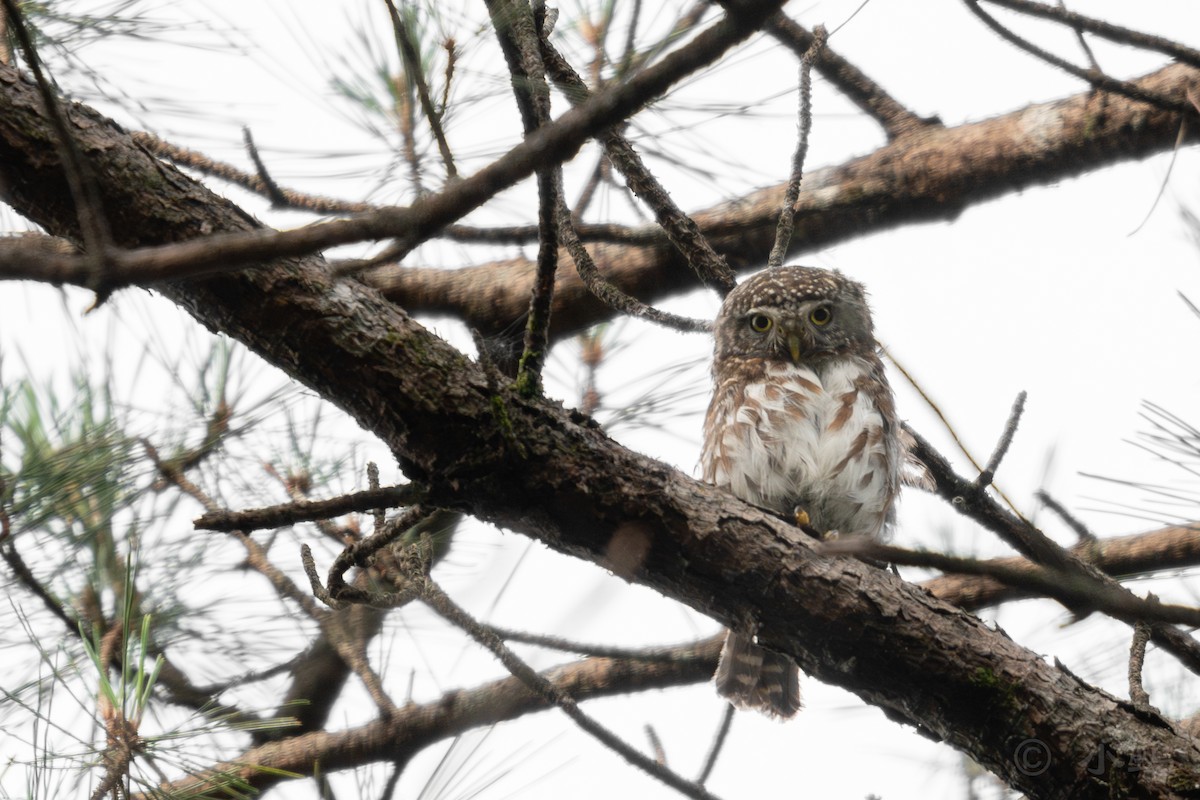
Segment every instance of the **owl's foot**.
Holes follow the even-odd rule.
[[[840,537],[840,533],[837,529],[827,531],[822,534],[822,540],[827,542],[836,541]]]
[[[796,506],[793,510],[793,519],[796,525],[802,527],[809,527],[811,523],[810,517],[807,511],[801,506]]]

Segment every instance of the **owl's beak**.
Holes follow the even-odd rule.
[[[800,362],[801,351],[802,345],[800,337],[796,333],[788,332],[786,339],[790,355],[794,364],[798,365]]]

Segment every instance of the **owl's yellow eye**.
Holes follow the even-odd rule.
[[[832,318],[832,313],[828,306],[819,306],[810,312],[809,319],[814,325],[823,326],[829,323]]]
[[[771,318],[764,314],[755,314],[749,318],[749,324],[752,330],[758,333],[764,333],[771,329],[773,323]]]

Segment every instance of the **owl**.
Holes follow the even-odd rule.
[[[803,511],[817,531],[882,538],[888,534],[900,485],[904,453],[891,390],[886,380],[862,286],[838,273],[810,267],[792,266],[768,269],[743,282],[727,296],[714,323],[713,395],[706,415],[701,463],[703,479],[751,503],[788,515]],[[755,709],[785,719],[801,707],[797,665],[788,657],[756,645],[752,631],[729,631],[715,677],[718,691],[738,707]]]

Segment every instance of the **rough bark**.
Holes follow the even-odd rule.
[[[342,408],[391,447],[407,474],[430,485],[433,502],[538,538],[560,552],[623,570],[624,575],[728,623],[757,627],[762,642],[794,656],[807,673],[854,692],[895,718],[968,753],[1014,787],[1034,798],[1200,796],[1200,746],[1166,721],[1085,684],[970,615],[885,572],[855,561],[818,557],[799,530],[612,441],[588,419],[545,400],[524,397],[433,335],[370,286],[335,279],[318,256],[277,260],[253,270],[161,286],[161,291],[211,328],[229,334]],[[101,191],[114,237],[122,246],[179,241],[216,231],[245,230],[253,224],[247,215],[138,147],[127,134],[97,113],[79,106],[71,113],[74,132],[102,182]],[[32,89],[11,72],[0,70],[0,188],[6,201],[53,234],[76,238],[76,221],[48,124]],[[1032,771],[1020,748],[1030,741],[1041,742],[1049,761]],[[1087,771],[1101,750],[1115,756],[1100,775]],[[353,749],[341,766],[364,762],[372,751]],[[1127,771],[1119,758],[1136,759],[1141,771]],[[273,745],[304,747],[308,739]],[[1119,130],[1109,150],[1121,151]]]
[[[931,124],[910,129],[872,153],[835,166],[808,170],[796,209],[796,225],[789,253],[791,258],[851,238],[905,224],[952,219],[970,205],[1035,186],[1050,184],[1120,161],[1145,157],[1177,146],[1181,123],[1178,114],[1122,98],[1089,91],[1057,101],[1032,105],[1012,113],[951,128]],[[448,270],[391,266],[374,271],[368,280],[410,312],[426,311],[454,315],[476,329],[492,334],[511,328],[526,312],[535,268],[532,261],[517,258]],[[600,271],[623,291],[647,302],[700,286],[693,273],[657,227],[630,229],[629,242],[596,242],[589,247]],[[785,186],[780,183],[692,215],[715,249],[738,271],[766,263]],[[613,311],[591,295],[573,270],[560,270],[552,314],[552,339],[568,335],[613,316]],[[1136,86],[1180,100],[1200,81],[1200,71],[1176,63],[1135,81]],[[1189,141],[1197,135],[1188,127]]]

